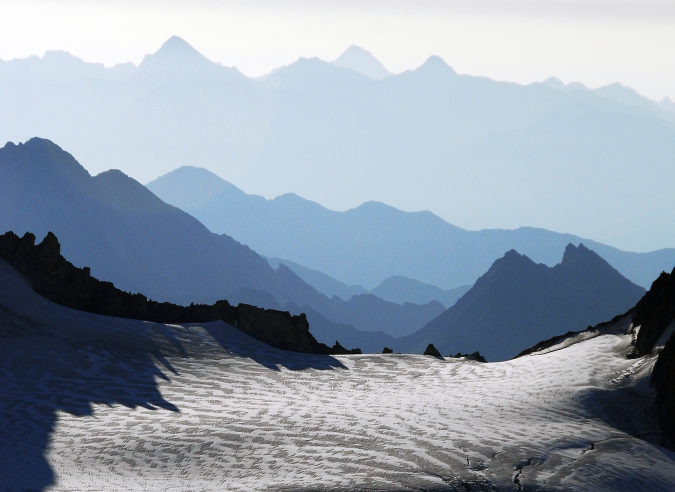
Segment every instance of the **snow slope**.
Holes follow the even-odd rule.
[[[631,360],[624,357],[632,335],[603,334],[554,350],[506,362],[485,364],[459,359],[440,359],[415,355],[312,356],[271,349],[221,322],[198,325],[166,326],[87,314],[57,306],[36,295],[18,273],[0,261],[0,450],[0,489],[5,490],[43,489],[56,491],[153,490],[169,491],[202,490],[669,490],[675,487],[675,454],[638,437],[655,431],[645,416],[648,375],[654,356]],[[629,327],[620,325],[615,331],[622,334]]]

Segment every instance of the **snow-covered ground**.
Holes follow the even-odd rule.
[[[413,355],[312,356],[271,349],[223,323],[169,326],[91,315],[56,306],[34,294],[21,278],[0,261],[0,427],[0,490],[42,488],[58,491],[149,490],[172,491],[333,490],[675,490],[675,454],[635,436],[653,432],[646,403],[647,379],[654,358],[625,359],[631,335],[600,335],[557,350],[500,363],[483,364],[472,361]]]

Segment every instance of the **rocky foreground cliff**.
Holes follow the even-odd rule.
[[[637,358],[642,357],[654,351],[660,351],[654,367],[651,378],[651,384],[657,389],[656,408],[659,425],[663,432],[663,444],[669,448],[675,450],[675,269],[670,273],[664,272],[655,280],[650,289],[635,307],[632,322],[637,335],[634,348],[630,356]]]
[[[20,238],[11,231],[0,236],[0,257],[28,278],[36,292],[51,301],[70,308],[96,314],[161,323],[196,323],[222,320],[254,338],[276,348],[304,353],[327,354],[360,352],[346,350],[337,342],[333,348],[318,342],[309,331],[309,325],[304,314],[293,316],[287,312],[261,308],[245,304],[233,306],[226,300],[221,300],[211,305],[197,304],[182,306],[166,302],[156,302],[139,293],[133,294],[117,289],[112,282],[101,281],[91,276],[89,268],[77,268],[60,254],[60,245],[56,236],[49,232],[40,244],[35,244],[36,237],[29,232]]]

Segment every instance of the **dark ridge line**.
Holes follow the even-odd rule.
[[[168,324],[209,322],[220,320],[237,328],[248,335],[275,348],[296,352],[328,355],[360,353],[359,349],[348,350],[338,343],[331,347],[317,341],[309,331],[309,324],[304,313],[294,316],[287,312],[261,308],[246,304],[231,306],[227,300],[220,300],[211,305],[193,304],[186,306],[154,301],[139,293],[134,294],[117,289],[112,282],[102,281],[91,276],[89,267],[77,268],[60,254],[60,243],[53,233],[49,232],[40,244],[35,244],[35,234],[27,233],[20,239],[13,231],[0,235],[0,258],[27,277],[36,293],[59,305],[95,314]]]

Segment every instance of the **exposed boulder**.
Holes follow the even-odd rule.
[[[337,340],[332,348],[331,346],[331,354],[336,355],[344,355],[357,354],[361,354],[362,352],[359,348],[351,349],[347,349],[342,346]]]
[[[383,354],[392,354],[394,350],[388,347],[384,347],[382,353]]]
[[[423,354],[424,355],[428,355],[440,358],[441,357],[442,357],[440,352],[435,348],[433,344],[430,343],[425,350]]]
[[[456,358],[463,358],[480,362],[486,363],[488,361],[479,353],[481,352],[477,351],[471,354],[463,354],[458,352],[455,356],[451,356],[451,357]]]
[[[293,316],[287,312],[241,304],[235,307],[229,304],[227,300],[221,300],[211,305],[197,304],[182,306],[166,302],[161,303],[148,299],[142,294],[132,294],[116,288],[113,283],[99,280],[91,276],[89,268],[76,268],[61,255],[59,240],[50,231],[39,245],[35,245],[35,236],[29,232],[20,238],[11,231],[0,236],[0,257],[28,278],[36,292],[51,301],[67,307],[97,314],[162,323],[183,323],[222,320],[256,339],[277,348],[298,352],[323,354],[342,353],[353,353],[336,344],[339,350],[317,342],[309,331],[309,325],[304,314]]]

